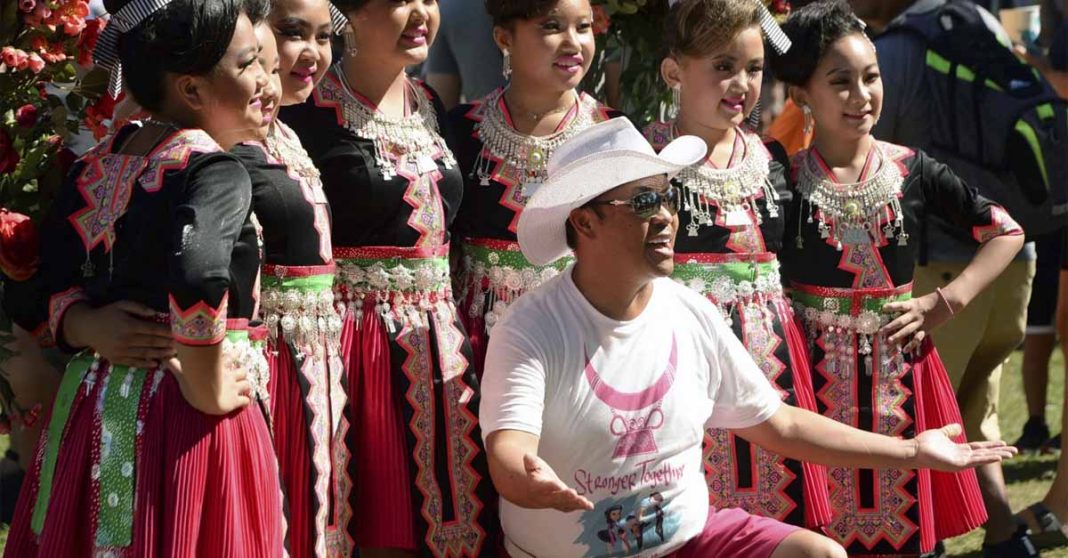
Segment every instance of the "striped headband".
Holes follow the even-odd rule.
[[[118,41],[121,35],[137,26],[149,16],[166,6],[172,0],[134,0],[113,14],[99,37],[93,53],[93,59],[95,64],[110,71],[110,75],[107,92],[111,97],[116,98],[121,93],[123,85],[121,63],[118,53]]]
[[[134,0],[112,15],[104,29],[101,33],[93,53],[93,61],[99,66],[110,71],[107,93],[115,99],[121,93],[123,86],[122,70],[118,52],[118,41],[121,35],[137,26],[149,16],[169,4],[171,0]],[[330,3],[331,22],[335,33],[341,34],[348,25],[348,19],[334,4]]]
[[[760,11],[759,22],[763,32],[768,41],[778,54],[783,54],[791,48],[792,43],[788,37],[782,30],[775,18],[761,0],[753,0],[759,7]],[[681,0],[669,0],[669,7],[673,6]]]
[[[334,34],[340,35],[344,32],[349,23],[347,18],[342,11],[331,2],[329,5]]]
[[[792,43],[788,36],[782,30],[775,18],[763,2],[756,0],[761,10],[760,19],[760,25],[768,41],[779,55],[784,54],[791,48]]]

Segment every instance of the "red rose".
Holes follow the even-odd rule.
[[[593,17],[592,30],[595,35],[598,35],[607,33],[610,27],[611,21],[603,6],[599,5],[595,5],[593,8]]]
[[[78,53],[77,58],[79,64],[85,67],[89,67],[92,63],[92,55],[97,43],[100,34],[106,22],[104,19],[96,18],[85,22],[86,26],[77,40],[76,49]]]
[[[0,174],[5,174],[13,172],[16,168],[20,159],[18,152],[14,148],[12,141],[4,129],[0,129]]]
[[[86,18],[90,12],[88,3],[84,0],[67,0],[58,6],[46,23],[52,26],[62,25],[65,33],[71,36],[77,36],[86,26]]]
[[[113,117],[115,108],[120,101],[124,98],[124,94],[120,93],[117,97],[113,97],[109,94],[105,93],[95,104],[97,114],[103,119],[109,119]]]
[[[771,0],[768,4],[769,9],[773,14],[781,16],[788,15],[791,11],[791,6],[788,0]]]
[[[27,128],[31,128],[36,124],[38,117],[38,110],[36,106],[31,104],[26,104],[16,110],[15,117],[17,122],[20,127]]]
[[[31,46],[35,49],[42,59],[49,63],[56,63],[66,60],[65,46],[61,43],[50,43],[44,35],[37,35],[31,41]]]
[[[25,215],[11,212],[5,209],[0,209],[0,270],[8,277],[17,281],[23,281],[29,279],[36,271],[39,259],[39,239],[37,229],[32,220]]]

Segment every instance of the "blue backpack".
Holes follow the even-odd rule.
[[[975,185],[983,195],[1002,204],[1023,227],[1029,237],[1046,233],[1068,226],[1068,105],[1037,70],[1017,57],[988,26],[978,8],[969,0],[948,0],[944,5],[927,13],[911,14],[887,31],[913,32],[927,44],[924,94],[932,105],[930,128],[932,140],[931,155],[946,162],[963,160],[993,173],[998,179]]]

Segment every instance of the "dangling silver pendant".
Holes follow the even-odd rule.
[[[539,179],[535,178],[531,178],[522,185],[522,194],[525,198],[529,198],[533,196],[542,185],[542,183]]]
[[[426,155],[421,155],[416,160],[416,168],[419,174],[428,174],[436,170],[437,170],[437,164],[433,157]]]
[[[751,225],[752,221],[748,212],[740,208],[736,208],[726,212],[724,219],[724,224],[729,227],[733,227]]]

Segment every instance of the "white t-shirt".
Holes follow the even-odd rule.
[[[538,453],[568,485],[595,504],[594,511],[566,513],[522,508],[502,499],[500,512],[509,551],[513,557],[632,556],[660,556],[675,550],[702,531],[708,512],[708,493],[701,465],[701,444],[705,427],[744,428],[766,421],[781,406],[780,396],[762,374],[711,302],[669,279],[657,279],[647,308],[633,321],[615,321],[598,312],[576,288],[569,270],[516,301],[492,332],[482,384],[480,422],[484,436],[505,428],[541,436]]]

